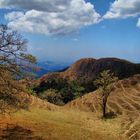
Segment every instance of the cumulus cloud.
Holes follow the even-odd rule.
[[[84,26],[86,26],[98,23],[100,20],[100,15],[97,13],[92,4],[83,0],[31,0],[23,0],[1,0],[0,3],[0,7],[3,8],[8,8],[17,9],[21,12],[12,12],[4,16],[9,21],[8,26],[17,30],[18,30],[35,33],[50,35],[62,35],[77,31],[79,29]],[[25,10],[25,13],[20,11]]]
[[[34,9],[40,11],[47,11],[51,12],[52,10],[52,12],[57,11],[62,11],[66,10],[68,5],[70,4],[71,0],[29,0],[31,1],[27,0],[1,0],[0,3],[0,7],[3,8],[14,8],[23,9],[30,10]]]
[[[137,23],[137,27],[139,27],[140,29],[140,18],[139,18]]]
[[[5,14],[5,19],[10,21],[18,19],[24,16],[23,12],[12,12],[10,13],[6,15]]]
[[[140,15],[140,0],[115,0],[111,5],[109,10],[104,16],[105,19],[120,18],[125,18],[132,17]]]

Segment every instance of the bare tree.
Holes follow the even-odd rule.
[[[33,68],[33,64],[36,62],[36,58],[30,54],[27,53],[27,40],[23,39],[23,37],[16,31],[14,31],[10,29],[5,25],[0,25],[0,106],[2,111],[2,105],[5,105],[3,102],[9,105],[16,106],[19,104],[19,100],[14,95],[18,93],[23,89],[19,82],[14,79],[18,77],[16,76],[21,76],[22,73],[27,73],[25,72],[32,68]]]
[[[114,76],[114,74],[109,71],[111,70],[106,70],[102,72],[101,72],[100,76],[96,79],[94,83],[96,87],[97,86],[99,88],[101,95],[100,93],[101,97],[101,104],[103,117],[106,118],[106,107],[108,98],[113,88],[114,83],[118,80],[118,78]]]
[[[15,74],[19,74],[20,71],[25,71],[30,68],[31,64],[36,62],[36,58],[30,54],[27,53],[27,40],[23,39],[23,38],[17,31],[13,31],[10,29],[5,25],[0,25],[0,69],[5,69],[5,70]]]

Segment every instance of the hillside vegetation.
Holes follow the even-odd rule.
[[[83,96],[69,103],[62,107],[56,106],[47,102],[37,98],[38,97],[29,96],[30,100],[30,106],[29,111],[22,110],[8,116],[1,116],[0,119],[1,127],[0,131],[1,135],[1,138],[10,137],[17,140],[25,139],[26,140],[32,139],[35,140],[66,140],[64,139],[71,140],[114,140],[140,140],[140,75],[135,75],[135,76],[119,81],[111,94],[109,98],[108,104],[107,109],[108,107],[108,119],[101,119],[101,111],[99,102],[98,97],[98,91],[93,92]],[[25,94],[23,94],[22,99],[25,98]]]
[[[128,61],[116,58],[108,58],[96,59],[98,60],[91,58],[84,58],[86,59],[81,59],[73,64],[69,68],[62,72],[56,72],[47,74],[43,76],[34,82],[33,89],[33,90],[39,98],[44,99],[50,102],[58,105],[62,105],[67,103],[75,99],[76,98],[93,91],[97,89],[97,88],[94,84],[94,82],[98,77],[102,71],[106,70],[110,70],[111,73],[114,73],[114,76],[118,77],[120,79],[126,78],[131,76],[135,74],[140,74],[140,64],[135,64]]]
[[[114,90],[111,94],[109,98],[107,106],[108,110],[108,117],[118,117],[118,116],[122,118],[122,122],[121,123],[123,129],[124,127],[124,135],[128,136],[131,139],[139,140],[140,138],[140,75],[136,75],[127,79],[121,80],[117,83],[116,84]],[[101,110],[99,96],[98,90],[94,92],[90,93],[80,98],[73,101],[65,106],[67,108],[71,108],[80,110],[88,112],[93,112],[97,114],[100,114]]]

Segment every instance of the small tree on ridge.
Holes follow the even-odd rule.
[[[97,88],[99,88],[101,97],[101,103],[103,118],[106,118],[106,107],[108,99],[108,98],[110,94],[113,89],[114,81],[115,83],[118,79],[118,78],[114,76],[114,74],[109,71],[111,70],[103,70],[105,71],[101,72],[100,76],[96,79],[94,83]]]

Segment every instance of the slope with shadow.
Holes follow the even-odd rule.
[[[78,79],[82,77],[82,78],[86,78],[88,80],[95,80],[100,73],[101,72],[104,70],[108,70],[108,69],[115,73],[115,75],[119,77],[120,79],[125,78],[131,76],[135,74],[140,74],[140,64],[135,64],[128,61],[116,58],[108,58],[96,59],[98,60],[91,58],[83,58],[85,59],[81,59],[69,67],[69,68],[62,72],[59,72],[47,74],[43,76],[38,80],[41,81],[42,81],[48,78],[66,78],[71,80]]]
[[[115,85],[115,87],[110,96],[108,100],[107,109],[109,113],[115,114],[122,118],[122,126],[124,130],[124,135],[128,136],[130,138],[128,139],[139,140],[140,138],[140,75],[133,75],[135,76],[122,80],[118,81]],[[97,91],[90,93],[67,104],[64,108],[69,108],[76,109],[88,112],[93,112],[99,114],[101,113],[100,98],[98,90]]]
[[[21,92],[20,94],[16,95],[16,97],[22,104],[26,104],[28,110],[29,109],[35,108],[38,109],[36,108],[40,109],[41,108],[42,109],[55,111],[58,110],[59,106],[57,106],[48,102],[44,100],[42,100],[39,98],[35,96],[27,94],[28,93]]]

